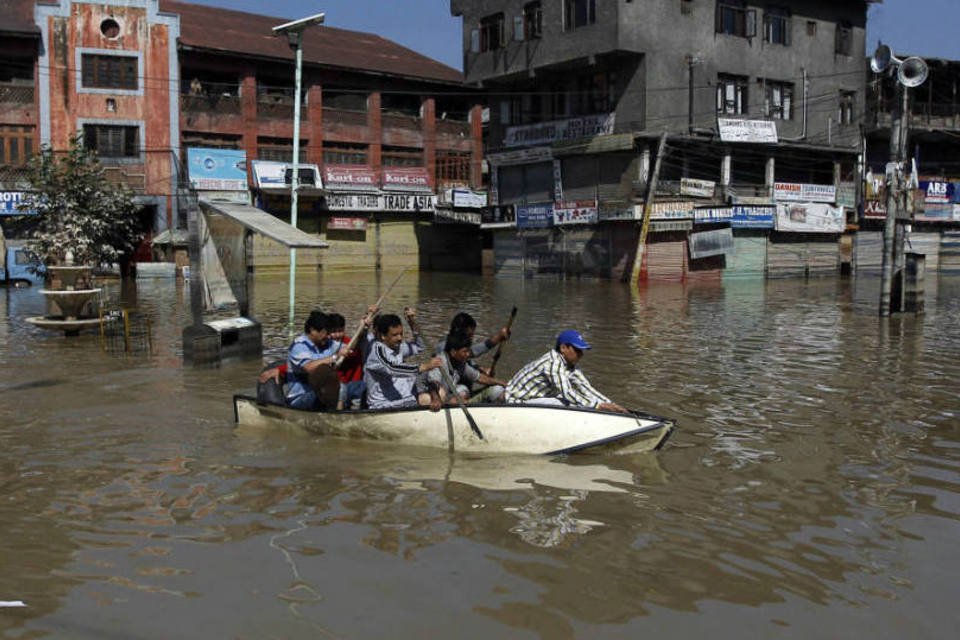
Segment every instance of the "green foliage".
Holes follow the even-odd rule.
[[[26,194],[19,208],[38,211],[27,230],[28,246],[47,264],[62,262],[68,250],[72,252],[75,264],[106,265],[118,262],[122,255],[132,253],[141,236],[137,221],[139,208],[128,189],[109,183],[95,152],[84,147],[79,137],[72,139],[69,152],[55,152],[47,146],[31,160],[31,190]]]

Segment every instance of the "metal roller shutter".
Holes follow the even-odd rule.
[[[524,202],[524,166],[506,166],[499,168],[498,181],[498,185],[500,204],[513,204]]]
[[[684,280],[687,253],[686,240],[682,238],[678,239],[675,234],[669,234],[669,238],[659,239],[654,235],[650,237],[646,246],[643,259],[645,267],[643,271],[647,281],[671,281],[678,282]]]
[[[829,240],[819,241],[812,241],[807,243],[807,275],[813,277],[836,276],[839,270],[840,256],[840,247],[837,237]]]
[[[939,260],[941,240],[941,234],[938,232],[918,233],[914,232],[907,236],[908,241],[905,244],[905,250],[909,252],[925,254],[925,268],[927,272],[935,272],[939,270]]]
[[[808,242],[787,235],[775,238],[771,237],[767,246],[767,255],[766,272],[768,277],[772,278],[805,277],[807,262],[806,255]]]
[[[939,254],[939,268],[941,273],[960,273],[960,231],[946,231],[943,235],[941,242]]]
[[[553,162],[544,162],[525,166],[526,171],[525,178],[526,198],[525,202],[549,202],[554,200],[554,185]]]
[[[854,268],[857,273],[865,275],[879,273],[882,267],[882,251],[883,247],[882,232],[876,231],[859,231],[856,236],[854,246]]]
[[[524,239],[512,230],[498,231],[494,233],[494,268],[497,276],[522,276],[524,260]]]
[[[596,199],[599,179],[597,156],[575,156],[562,159],[562,181],[563,189],[562,200],[567,201],[588,201]]]
[[[766,265],[767,251],[767,236],[734,236],[734,252],[726,255],[726,267],[724,273],[724,278],[742,278],[746,277],[757,278],[764,277]]]
[[[632,177],[636,172],[636,156],[632,154],[606,154],[599,157],[599,171],[600,177],[598,185],[599,198],[601,202],[616,201],[626,201],[632,194]]]

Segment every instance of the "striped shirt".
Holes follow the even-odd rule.
[[[364,365],[364,380],[366,384],[367,402],[370,409],[384,409],[414,406],[418,403],[414,394],[414,387],[419,371],[419,364],[407,364],[403,361],[424,351],[424,346],[419,336],[415,336],[414,340],[402,343],[395,351],[379,341],[373,342]]]
[[[559,352],[552,350],[528,364],[515,374],[506,386],[505,395],[507,403],[521,403],[542,398],[556,398],[570,405],[596,408],[601,403],[606,403],[611,401],[593,388],[579,369],[570,366]]]

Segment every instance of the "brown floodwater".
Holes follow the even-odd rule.
[[[926,316],[880,320],[876,315],[879,279],[757,281],[653,286],[639,294],[620,284],[591,281],[513,280],[427,273],[406,275],[385,306],[393,310],[416,304],[431,343],[458,309],[475,314],[482,333],[493,332],[518,304],[514,338],[499,364],[504,375],[548,349],[558,329],[577,326],[595,344],[582,366],[595,385],[622,404],[677,419],[680,429],[664,450],[654,455],[472,459],[399,446],[311,438],[292,433],[238,430],[233,423],[231,394],[251,388],[260,362],[232,362],[215,369],[183,368],[179,333],[189,318],[187,292],[166,281],[109,286],[109,296],[136,306],[152,323],[153,354],[124,355],[102,347],[94,334],[68,339],[32,328],[23,318],[44,313],[37,289],[0,290],[0,601],[23,600],[26,608],[0,608],[0,635],[9,638],[222,638],[623,637],[954,638],[960,530],[960,276],[928,278]],[[392,278],[357,274],[300,277],[297,322],[313,307],[341,310],[351,322]],[[283,276],[262,276],[254,282],[253,313],[263,322],[268,354],[281,354],[287,341],[287,286]]]

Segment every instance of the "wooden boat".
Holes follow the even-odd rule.
[[[527,405],[482,404],[470,406],[469,410],[484,436],[482,440],[472,432],[462,410],[457,407],[446,407],[437,413],[423,407],[384,411],[365,410],[320,412],[301,410],[279,405],[258,403],[254,396],[239,394],[234,396],[235,420],[240,425],[255,427],[286,427],[316,435],[393,442],[467,452],[498,454],[540,454],[553,455],[608,449],[622,454],[657,450],[664,444],[674,429],[673,421],[636,412],[628,415],[597,411],[592,409]]]

